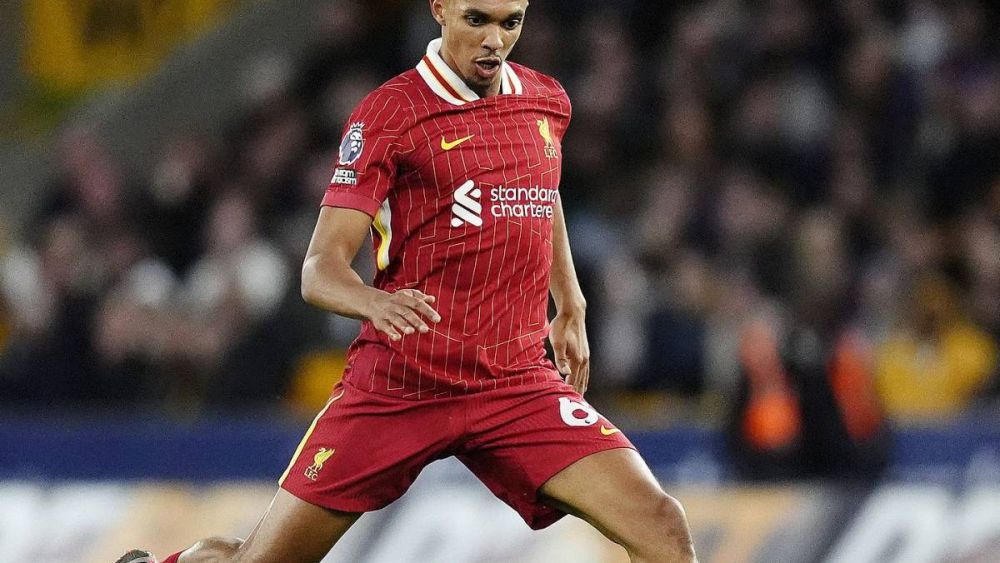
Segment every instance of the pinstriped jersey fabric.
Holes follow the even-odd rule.
[[[349,350],[346,378],[360,389],[417,400],[560,378],[543,352],[548,331],[547,308],[552,249],[552,209],[561,175],[561,141],[570,120],[571,106],[563,88],[552,78],[512,62],[503,64],[501,94],[481,99],[465,87],[437,55],[438,44],[432,43],[418,68],[403,73],[372,92],[359,104],[346,125],[337,169],[322,205],[356,209],[373,216],[373,241],[378,267],[373,286],[390,292],[412,287],[437,298],[434,306],[443,318],[426,334],[405,335],[394,343],[367,322]]]

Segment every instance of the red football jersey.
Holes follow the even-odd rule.
[[[547,305],[552,255],[553,210],[561,174],[561,140],[570,121],[571,107],[565,91],[555,79],[511,62],[501,67],[501,94],[481,99],[441,60],[439,39],[432,42],[417,67],[398,76],[376,89],[359,104],[346,125],[335,173],[322,205],[357,209],[372,216],[377,270],[373,285],[388,292],[412,287],[437,298],[433,305],[443,318],[426,334],[405,335],[395,343],[367,321],[349,351],[346,378],[360,388],[400,397],[427,398],[560,378],[543,350],[548,331]]]

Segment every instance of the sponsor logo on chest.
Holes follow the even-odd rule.
[[[475,187],[474,181],[468,180],[459,187],[454,193],[454,202],[452,206],[453,217],[451,221],[452,227],[459,227],[465,224],[468,224],[479,227],[483,225],[482,214],[482,207],[479,200],[482,191]]]
[[[558,190],[539,186],[527,187],[509,187],[500,185],[489,189],[486,211],[495,218],[522,218],[551,219],[554,213],[553,206],[558,197]],[[472,180],[467,180],[455,190],[453,197],[451,225],[456,228],[465,225],[482,227],[484,206],[481,200],[483,193]]]

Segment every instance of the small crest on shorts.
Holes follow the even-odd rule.
[[[365,123],[357,122],[350,125],[348,132],[344,136],[339,149],[339,165],[345,166],[350,165],[357,161],[362,153],[364,146],[364,141],[363,130]]]
[[[314,463],[308,467],[306,469],[304,473],[307,478],[314,481],[318,478],[318,473],[323,469],[324,463],[334,454],[335,449],[320,448],[313,458]]]

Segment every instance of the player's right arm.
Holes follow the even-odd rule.
[[[324,206],[321,210],[303,265],[301,290],[304,300],[312,305],[347,317],[369,321],[378,329],[397,342],[403,335],[430,331],[427,322],[440,322],[440,316],[431,306],[435,298],[414,289],[406,289],[391,293],[366,285],[350,265],[366,238],[373,218],[359,210]]]

